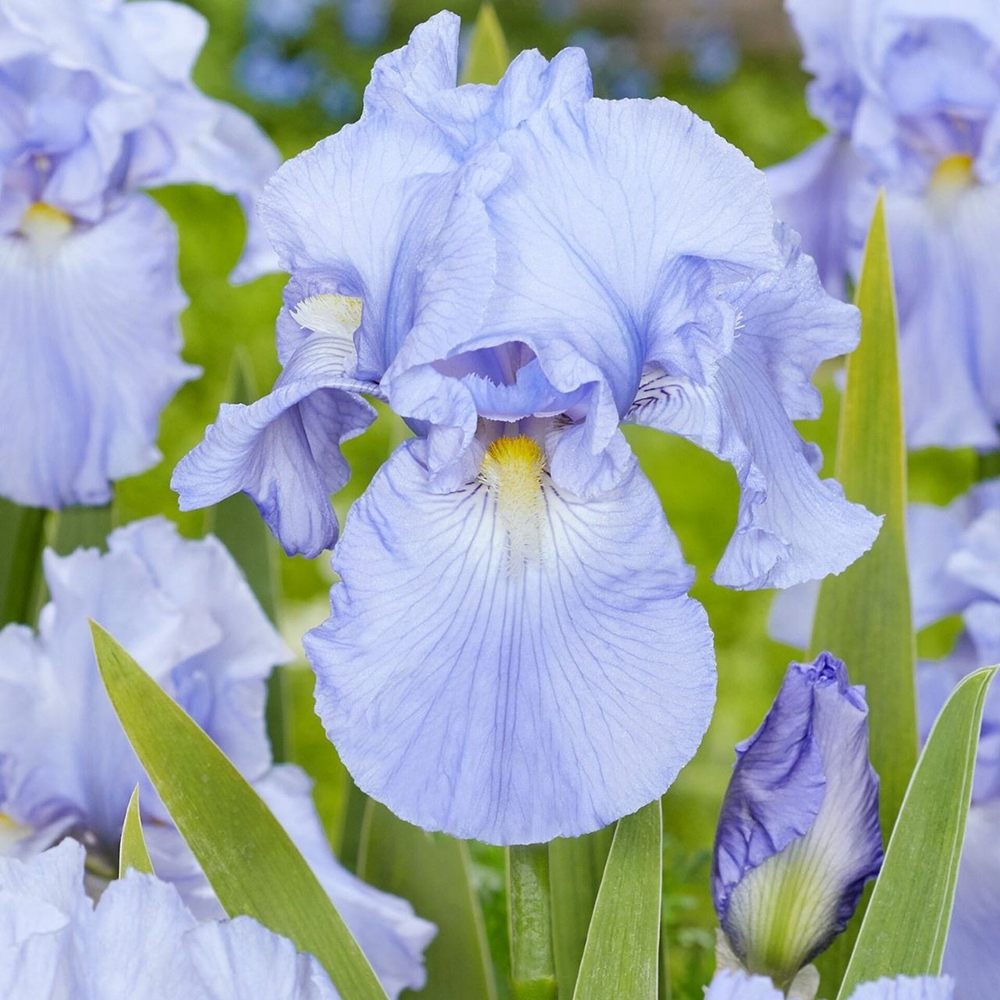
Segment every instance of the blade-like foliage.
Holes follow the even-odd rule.
[[[989,686],[999,667],[979,670],[963,679],[953,692],[932,729],[908,789],[852,955],[837,1000],[848,998],[859,983],[885,976],[939,974],[949,926],[972,786],[983,708]]]
[[[480,8],[469,45],[467,58],[461,76],[461,83],[496,84],[503,75],[510,61],[510,54],[504,33],[492,4],[484,3]]]
[[[442,834],[428,833],[399,819],[380,803],[368,799],[359,852],[358,875],[372,885],[410,900],[418,914],[436,924],[439,931],[425,953],[428,981],[420,993],[421,1000],[453,1000],[458,997],[470,1000],[495,1000],[496,990],[480,905],[472,884],[468,848],[464,843]]]
[[[148,851],[142,828],[139,807],[139,787],[136,785],[130,798],[123,823],[119,853],[119,877],[123,877],[130,867],[147,874],[153,874],[154,870]]]
[[[878,200],[866,246],[856,298],[862,317],[861,343],[847,361],[847,380],[842,409],[835,474],[849,498],[884,516],[884,524],[871,551],[838,576],[826,578],[821,588],[812,643],[815,652],[827,649],[846,662],[852,682],[866,686],[870,715],[870,741],[873,766],[880,777],[880,806],[884,834],[890,833],[916,760],[918,746],[914,678],[915,647],[912,626],[905,537],[906,491],[906,456],[898,366],[896,309],[883,202]]]
[[[131,743],[165,805],[200,864],[227,913],[249,915],[277,933],[289,938],[300,951],[311,953],[323,964],[341,995],[362,1000],[385,1000],[385,994],[368,962],[305,860],[261,799],[220,750],[188,716],[104,629],[92,622],[95,653],[106,688]]]
[[[592,915],[615,828],[610,826],[591,834],[574,838],[558,838],[549,844],[551,898],[552,902],[552,932],[556,971],[560,995],[572,997]]]
[[[890,835],[917,757],[918,743],[915,695],[915,642],[912,624],[905,535],[906,493],[906,455],[898,363],[898,335],[893,280],[883,202],[880,196],[868,235],[856,297],[862,320],[860,344],[847,361],[847,385],[842,403],[835,474],[849,497],[885,518],[872,550],[838,576],[826,578],[821,587],[812,639],[813,652],[828,650],[846,662],[852,682],[865,685],[870,712],[870,752],[873,765],[880,778],[880,814],[884,837]],[[847,931],[818,962],[825,981],[835,983],[843,973],[865,904],[864,899]]]
[[[661,805],[658,799],[618,822],[593,914],[574,994],[574,1000],[604,1000],[611,997],[627,997],[631,1000],[656,1000],[658,988],[659,941],[662,891],[662,822]]]

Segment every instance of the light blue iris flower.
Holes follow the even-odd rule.
[[[52,507],[108,501],[110,481],[145,470],[160,457],[154,445],[160,412],[179,386],[198,372],[181,361],[178,317],[186,301],[177,279],[177,236],[165,212],[140,190],[180,182],[204,183],[238,196],[246,209],[280,159],[272,144],[245,114],[201,94],[190,81],[190,70],[205,37],[205,21],[185,5],[162,2],[121,3],[116,0],[1,0],[0,15],[0,293],[6,310],[0,340],[4,362],[0,372],[0,494],[23,504]],[[234,277],[249,278],[270,266],[274,256],[256,223]]]
[[[203,443],[178,466],[173,482],[185,509],[213,503],[238,490],[249,492],[288,551],[313,555],[335,542],[337,527],[327,497],[349,473],[338,445],[373,419],[361,393],[384,399],[416,433],[390,457],[350,516],[333,561],[342,581],[332,592],[332,617],[305,640],[318,680],[316,706],[359,786],[417,825],[499,843],[542,841],[595,829],[661,795],[697,748],[714,702],[714,656],[704,611],[686,595],[693,577],[620,425],[641,423],[686,437],[735,465],[742,491],[737,527],[715,576],[719,583],[740,588],[783,586],[842,570],[872,543],[879,521],[816,476],[817,452],[798,438],[790,419],[817,415],[821,403],[808,378],[821,360],[853,349],[857,314],[826,296],[793,234],[776,225],[760,173],[689,111],[668,101],[594,101],[584,54],[568,49],[548,63],[535,52],[521,53],[497,86],[457,86],[458,20],[445,13],[417,28],[408,46],[376,62],[362,119],[283,167],[262,197],[262,214],[291,278],[277,331],[284,371],[271,395],[250,406],[225,407]]]
[[[924,739],[955,684],[971,670],[1000,663],[1000,479],[978,485],[945,508],[924,504],[911,504],[907,523],[912,606],[915,626],[920,629],[954,616],[961,616],[961,624],[952,653],[940,661],[924,661],[918,665],[918,701],[921,734]],[[956,981],[956,997],[967,1000],[990,995],[1000,979],[1000,959],[996,959],[994,944],[1000,924],[1000,853],[995,832],[1000,821],[1000,692],[993,690],[987,697],[977,759],[973,794],[944,968]],[[802,648],[808,643],[818,588],[807,584],[777,596],[769,628],[777,639]]]
[[[7,819],[0,831],[0,852],[28,858],[68,835],[88,846],[91,872],[107,877],[115,872],[120,832],[131,790],[139,783],[148,844],[157,875],[174,884],[194,915],[206,919],[221,917],[223,912],[195,860],[148,781],[127,740],[104,689],[93,655],[87,619],[93,618],[115,635],[221,748],[266,801],[310,863],[391,994],[424,984],[421,954],[434,928],[414,915],[409,904],[368,887],[341,868],[332,855],[311,798],[311,782],[296,766],[272,764],[264,720],[266,679],[273,665],[289,660],[289,652],[264,615],[233,560],[217,540],[186,541],[162,518],[133,523],[110,534],[108,554],[83,549],[63,558],[47,551],[43,566],[52,601],[41,612],[38,634],[16,624],[0,630],[0,811]]]
[[[948,977],[900,977],[893,979],[884,978],[859,985],[852,993],[849,1000],[951,1000],[955,996],[953,981]],[[760,976],[750,976],[741,972],[726,970],[718,973],[713,979],[705,994],[705,1000],[785,1000],[785,993],[775,987],[770,979]]]
[[[242,1000],[249,997],[265,997],[269,1000],[337,1000],[338,994],[314,957],[296,951],[294,945],[248,917],[200,924],[183,903],[175,888],[155,877],[132,871],[109,885],[95,906],[84,892],[85,850],[74,841],[65,841],[29,861],[0,858],[0,898],[3,914],[3,946],[0,952],[0,994],[7,1000]]]
[[[815,257],[828,288],[840,294],[848,272],[856,276],[861,249],[878,188],[884,186],[901,324],[901,359],[908,441],[912,447],[932,446],[996,448],[1000,443],[1000,342],[994,332],[1000,297],[992,262],[1000,230],[1000,4],[974,0],[786,0],[805,50],[804,66],[815,76],[808,92],[810,109],[831,131],[802,154],[768,172],[778,214],[802,234],[804,248]]]
[[[865,883],[879,872],[883,855],[878,809],[878,781],[868,758],[868,713],[862,688],[850,686],[844,664],[825,652],[811,664],[792,663],[774,703],[756,734],[736,748],[737,760],[723,804],[716,836],[712,877],[713,899],[729,948],[741,966],[754,973],[766,974],[786,988],[806,965],[842,931],[854,911]]]

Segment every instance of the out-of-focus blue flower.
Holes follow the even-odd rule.
[[[311,799],[311,783],[297,767],[272,765],[264,721],[266,679],[274,664],[286,661],[290,654],[262,612],[233,560],[217,540],[184,541],[165,519],[149,519],[112,532],[107,555],[84,549],[64,558],[47,551],[44,565],[51,601],[41,612],[38,634],[15,624],[0,631],[0,809],[16,826],[6,834],[5,852],[27,857],[70,835],[90,849],[93,869],[113,873],[122,823],[132,788],[139,783],[150,853],[158,876],[174,883],[194,914],[207,919],[223,913],[201,871],[149,783],[124,734],[102,684],[93,655],[87,620],[92,618],[111,631],[208,734],[255,787],[297,843],[393,996],[403,987],[423,985],[421,953],[434,929],[414,916],[409,904],[371,889],[340,868],[329,850]]]
[[[907,522],[911,596],[915,628],[920,629],[960,614],[962,625],[951,654],[939,661],[924,661],[918,665],[918,702],[921,736],[925,739],[954,685],[971,670],[1000,662],[1000,479],[980,484],[945,508],[924,504],[911,504]],[[994,835],[1000,814],[1000,691],[992,690],[987,696],[976,766],[973,795],[944,967],[956,980],[956,997],[967,1000],[988,996],[1000,978],[1000,960],[995,960],[993,944],[1000,921],[1000,852]],[[777,596],[769,627],[775,638],[801,648],[807,646],[819,587],[806,584]]]
[[[301,38],[309,30],[317,9],[330,0],[250,0],[247,19],[251,32],[267,34],[292,39]]]
[[[811,262],[773,218],[760,173],[688,111],[671,103],[593,101],[583,53],[569,49],[548,63],[535,52],[521,53],[497,86],[456,86],[459,21],[446,13],[417,28],[407,47],[376,62],[361,119],[280,170],[261,201],[264,219],[291,277],[277,334],[284,370],[272,394],[249,407],[228,407],[173,478],[185,508],[210,504],[241,488],[252,496],[288,551],[314,554],[334,541],[337,529],[327,498],[348,476],[338,444],[373,418],[360,393],[385,399],[417,434],[394,453],[354,510],[336,553],[332,618],[306,640],[318,679],[318,709],[358,785],[418,825],[495,842],[531,842],[593,830],[661,795],[701,740],[714,698],[714,664],[703,610],[687,597],[692,575],[620,428],[623,422],[643,423],[690,439],[735,465],[743,488],[738,525],[715,579],[733,587],[785,586],[842,569],[872,543],[878,521],[815,475],[817,454],[795,434],[790,419],[818,414],[820,402],[808,379],[820,360],[854,347],[857,314],[823,294]]]
[[[268,39],[258,39],[245,47],[239,54],[236,65],[236,76],[243,89],[254,99],[279,105],[291,106],[304,99],[314,87],[320,76],[319,67],[306,55],[291,57],[285,55],[278,44]]]
[[[6,929],[0,966],[0,992],[6,1000],[36,1000],[98,997],[102,1000],[238,1000],[251,996],[279,1000],[337,1000],[338,995],[316,958],[296,951],[294,945],[248,917],[200,924],[185,906],[174,887],[155,877],[132,871],[109,885],[95,906],[84,892],[85,850],[74,841],[66,841],[28,861],[0,858],[0,889]]]
[[[179,386],[198,372],[180,361],[178,316],[185,303],[176,274],[176,236],[166,214],[139,189],[181,182],[205,183],[238,196],[248,211],[258,188],[278,164],[278,152],[247,116],[200,93],[190,81],[190,70],[205,37],[205,21],[186,6],[165,2],[120,3],[115,0],[3,0],[0,7],[0,282],[6,317],[0,342],[4,363],[0,372],[0,494],[23,504],[57,507],[72,503],[103,503],[110,497],[110,481],[142,471],[159,459],[154,443],[160,411]],[[247,278],[267,267],[274,257],[254,223],[236,277]]]
[[[784,988],[845,926],[855,908],[865,883],[879,872],[883,855],[878,809],[878,780],[868,759],[868,714],[862,688],[849,686],[845,665],[825,652],[812,664],[791,664],[778,696],[757,733],[737,747],[737,761],[722,807],[715,844],[712,878],[713,900],[729,946],[741,965],[752,973],[768,975]]]
[[[391,0],[337,0],[340,10],[341,27],[348,40],[357,45],[375,46],[384,40],[388,32],[391,7]]]
[[[577,14],[579,4],[577,0],[541,0],[540,9],[543,17],[547,20],[555,22],[564,22],[569,20]]]
[[[343,120],[355,114],[360,106],[360,94],[349,78],[341,76],[332,76],[323,85],[319,97],[320,104],[329,116],[334,119]]]
[[[893,979],[886,978],[859,985],[850,996],[849,1000],[951,1000],[955,996],[953,981],[948,977],[901,977]],[[770,979],[760,976],[750,976],[742,972],[728,970],[719,972],[705,992],[705,1000],[785,1000],[785,993],[775,987]]]
[[[1000,444],[1000,349],[992,321],[1000,309],[1000,292],[991,265],[1000,231],[1000,5],[972,0],[917,2],[913,0],[786,0],[805,49],[805,66],[815,77],[808,91],[810,109],[830,127],[830,135],[768,173],[779,214],[802,233],[805,248],[814,255],[829,289],[842,293],[846,274],[857,274],[860,252],[878,188],[884,186],[901,324],[901,358],[908,440],[913,448],[934,445],[991,448]]]

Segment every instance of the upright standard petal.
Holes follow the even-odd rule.
[[[749,972],[767,974],[784,987],[843,929],[856,906],[865,882],[877,875],[883,856],[878,813],[878,780],[868,760],[867,709],[861,688],[849,686],[844,664],[824,652],[810,665],[792,663],[777,699],[757,733],[737,749],[738,758],[720,817],[713,868],[713,897],[722,927],[733,951]]]
[[[307,653],[317,673],[317,711],[358,785],[406,819],[424,827],[498,843],[529,843],[591,831],[661,795],[697,748],[710,717],[715,692],[711,637],[702,609],[685,595],[691,580],[650,486],[635,467],[617,491],[585,502],[538,478],[533,489],[501,502],[488,482],[475,481],[451,493],[434,493],[410,443],[397,450],[352,512],[333,561],[343,580],[332,591],[333,616],[306,637]]]
[[[100,504],[110,498],[110,481],[146,470],[160,458],[155,443],[160,412],[181,384],[199,372],[181,361],[178,317],[186,302],[176,276],[176,232],[163,211],[151,200],[137,195],[94,226],[72,226],[55,216],[25,231],[0,237],[0,293],[8,311],[0,341],[5,360],[0,373],[0,422],[7,429],[0,443],[0,494],[26,505],[57,507],[75,503]]]
[[[440,129],[457,153],[466,159],[489,147],[506,131],[517,127],[539,109],[567,104],[579,106],[593,96],[592,80],[585,53],[579,48],[564,49],[548,62],[536,49],[517,54],[497,85],[471,84],[457,87],[460,20],[453,14],[443,11],[415,28],[407,45],[376,60],[364,98],[365,115],[380,111],[425,119]]]

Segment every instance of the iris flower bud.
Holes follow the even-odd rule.
[[[868,759],[867,707],[862,687],[850,686],[843,662],[824,652],[811,664],[791,663],[775,702],[755,734],[736,748],[737,760],[722,808],[715,844],[712,877],[713,900],[729,947],[746,971],[771,977],[778,987],[787,988],[797,974],[841,932],[853,913],[865,883],[879,872],[883,856],[878,810],[878,779]]]

